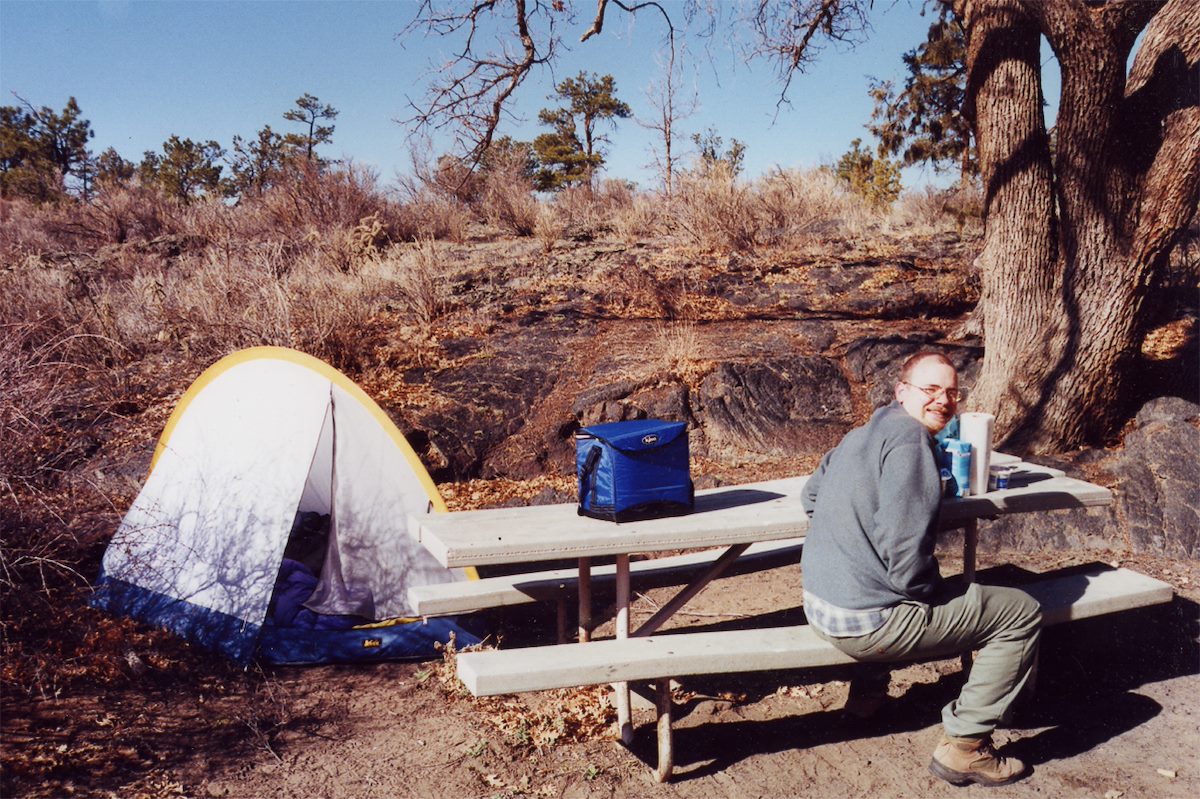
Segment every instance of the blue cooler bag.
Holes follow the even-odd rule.
[[[694,488],[690,478],[688,441],[685,423],[656,420],[637,420],[602,424],[580,429],[575,435],[577,473],[579,482],[578,514],[615,521],[623,521],[684,514],[693,510]]]

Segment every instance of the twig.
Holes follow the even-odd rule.
[[[737,613],[730,614],[712,613],[693,611],[679,610],[673,615],[684,615],[696,618],[737,619],[751,618],[755,614]],[[653,601],[646,594],[639,592],[635,592],[636,598],[644,601],[652,607],[656,611],[660,610],[661,606]]]

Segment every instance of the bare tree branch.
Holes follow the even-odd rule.
[[[791,81],[796,72],[802,72],[818,56],[820,49],[814,38],[819,34],[827,40],[852,44],[860,44],[870,27],[868,15],[873,0],[790,0],[783,2],[776,0],[758,0],[749,20],[758,41],[750,54],[754,57],[765,57],[776,61],[779,74],[783,83],[777,105],[786,104]]]
[[[459,150],[464,153],[464,161],[474,167],[491,144],[512,97],[535,67],[552,64],[561,45],[556,29],[560,19],[573,20],[566,0],[476,0],[468,5],[452,3],[446,11],[434,0],[422,0],[414,20],[399,34],[401,38],[416,34],[440,37],[462,37],[463,43],[449,62],[439,67],[423,102],[408,101],[413,114],[400,123],[413,126],[414,135],[425,135],[430,130],[452,130]],[[590,28],[580,37],[582,42],[602,31],[609,3],[632,15],[649,7],[658,11],[666,22],[670,49],[674,62],[675,28],[665,8],[653,0],[628,4],[619,0],[597,0],[597,12]],[[478,43],[488,35],[488,25],[497,20],[510,19],[519,48],[515,53],[505,47],[504,33],[494,50],[483,50]]]
[[[635,15],[639,11],[649,7],[657,9],[662,15],[669,29],[673,53],[673,47],[675,30],[669,16],[664,8],[658,3],[650,0],[629,6],[619,0],[597,0],[597,11],[591,27],[581,36],[580,42],[586,42],[589,38],[602,32],[606,11],[610,1],[626,12]]]
[[[460,146],[466,153],[466,160],[475,165],[490,145],[506,110],[506,103],[535,67],[550,63],[556,57],[559,41],[556,31],[556,15],[564,13],[564,6],[557,0],[511,0],[511,20],[520,48],[515,54],[506,47],[481,53],[477,49],[477,39],[483,38],[486,21],[499,13],[499,6],[510,4],[501,0],[478,0],[463,10],[439,12],[433,0],[422,0],[416,16],[399,36],[403,37],[419,31],[438,37],[464,35],[464,43],[454,58],[440,70],[444,76],[432,83],[424,103],[408,102],[414,114],[401,123],[414,126],[418,134],[430,129],[454,129]]]

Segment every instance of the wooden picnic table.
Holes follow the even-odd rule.
[[[719,487],[696,492],[695,508],[691,514],[618,524],[578,515],[574,503],[493,509],[413,516],[408,528],[446,568],[531,562],[575,558],[579,565],[579,640],[588,641],[591,625],[590,566],[593,556],[616,556],[616,638],[629,638],[630,554],[725,546],[727,550],[632,635],[650,635],[710,582],[721,575],[752,543],[803,537],[809,524],[800,500],[807,475],[748,484]],[[1017,513],[1109,505],[1113,499],[1109,489],[1067,476],[1059,470],[1030,463],[1002,453],[993,453],[992,463],[1014,466],[1009,489],[943,500],[940,517],[942,529],[964,529],[964,577],[974,579],[979,519]],[[633,738],[627,683],[617,683],[616,688],[618,718],[622,739],[629,743]]]

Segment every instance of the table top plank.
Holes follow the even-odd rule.
[[[799,500],[807,475],[697,491],[695,509],[691,514],[618,524],[577,515],[574,503],[429,514],[411,517],[409,528],[437,560],[449,568],[732,545],[804,536],[809,523]],[[1018,461],[1008,489],[943,501],[941,519],[943,526],[1005,514],[1108,505],[1113,499],[1109,489],[1064,475],[1063,471]]]
[[[803,536],[809,524],[799,499],[806,476],[697,491],[694,510],[686,515],[620,523],[579,516],[574,503],[433,514],[412,518],[410,527],[429,551],[444,565],[470,566],[706,547],[782,539]]]

